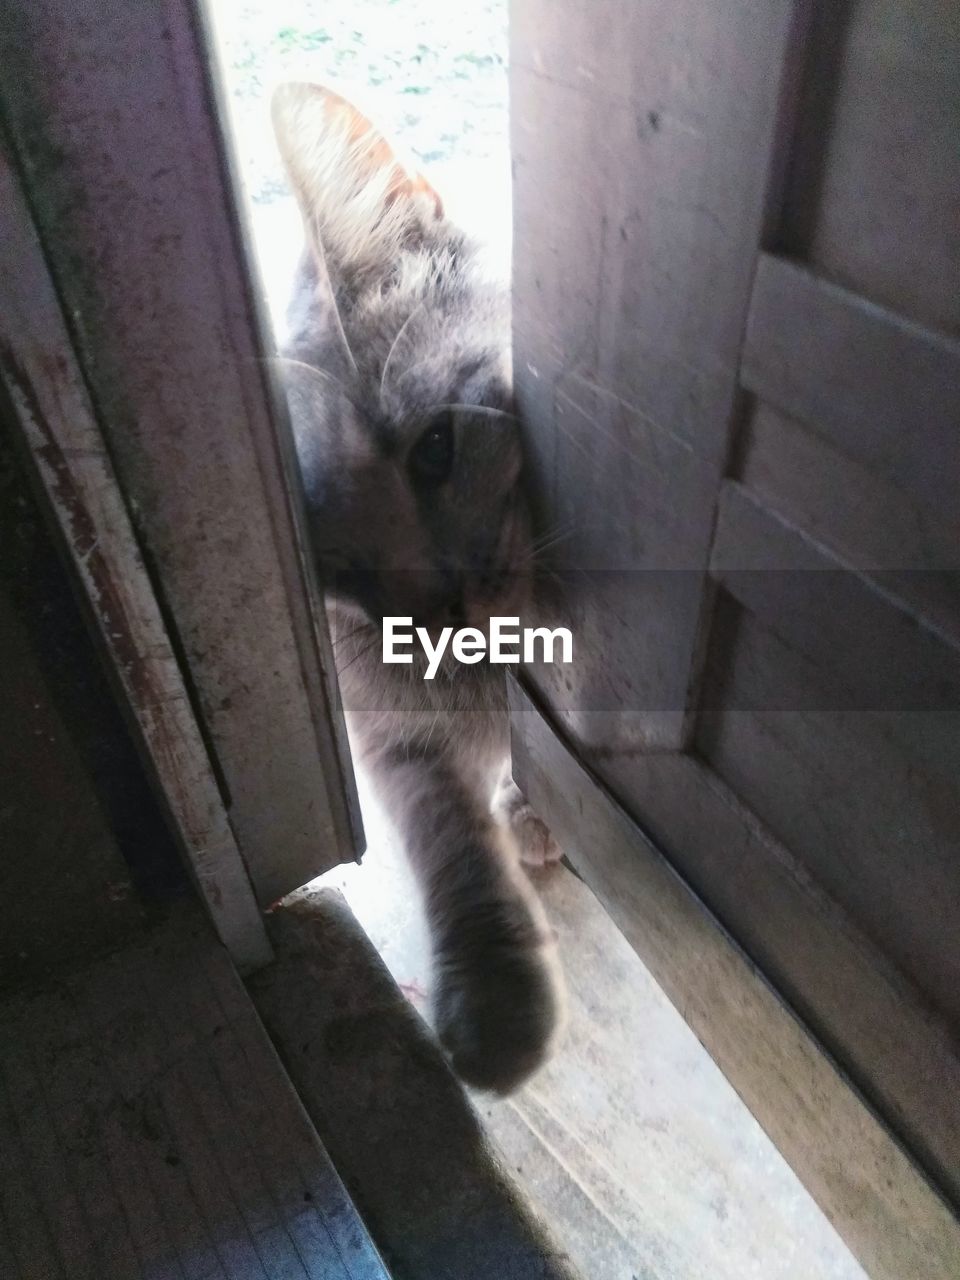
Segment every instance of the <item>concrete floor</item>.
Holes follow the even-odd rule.
[[[587,888],[574,875],[559,865],[541,874],[537,882],[560,940],[570,993],[570,1027],[557,1057],[514,1098],[494,1101],[479,1095],[472,1099],[492,1139],[574,1263],[591,1280],[864,1280],[864,1272]],[[318,882],[340,888],[411,1003],[426,1015],[429,985],[428,949],[419,904],[400,846],[385,816],[360,781],[370,849],[362,867],[339,868]]]

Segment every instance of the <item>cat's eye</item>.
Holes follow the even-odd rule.
[[[430,423],[410,452],[407,463],[414,478],[439,485],[448,478],[452,469],[454,454],[454,437],[452,415],[446,412]]]

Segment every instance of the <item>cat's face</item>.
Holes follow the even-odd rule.
[[[482,279],[468,242],[443,216],[439,200],[423,179],[401,167],[393,152],[360,114],[330,92],[311,86],[289,85],[274,98],[274,120],[287,168],[304,212],[308,241],[291,308],[283,368],[315,546],[328,590],[375,621],[387,615],[413,616],[416,626],[484,626],[490,616],[520,614],[528,594],[531,553],[528,510],[522,486],[519,431],[511,410],[507,291]]]

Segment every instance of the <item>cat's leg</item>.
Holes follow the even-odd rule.
[[[536,814],[513,779],[508,761],[497,785],[492,804],[494,817],[513,832],[521,860],[529,866],[542,866],[559,861],[563,854],[546,825]]]
[[[410,860],[422,890],[434,954],[433,1009],[437,1032],[458,1074],[470,1085],[505,1093],[519,1085],[549,1056],[562,1022],[563,992],[554,934],[510,844],[509,832],[496,822],[486,801],[443,755],[410,757],[402,750],[380,756],[375,768],[380,788],[403,835]]]

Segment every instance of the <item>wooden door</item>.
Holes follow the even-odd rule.
[[[512,94],[515,189],[515,373],[543,522],[561,535],[554,559],[575,644],[574,666],[536,668],[512,691],[517,774],[575,861],[873,1276],[899,1280],[960,1274],[960,458],[960,9],[945,0],[732,3],[514,0]]]
[[[0,375],[96,628],[118,693],[222,937],[243,966],[260,964],[269,954],[259,909],[355,853],[363,838],[330,647],[303,531],[291,433],[277,389],[235,191],[202,7],[191,0],[2,2],[0,6],[0,206]]]

